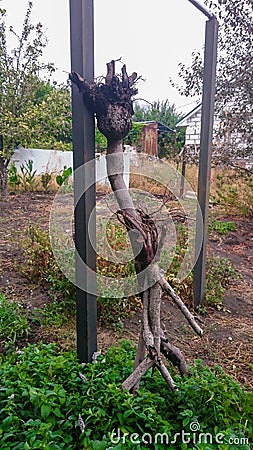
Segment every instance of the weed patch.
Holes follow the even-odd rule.
[[[216,205],[228,213],[246,217],[252,217],[253,213],[253,177],[252,173],[246,173],[239,171],[224,171],[216,175],[216,185],[217,187],[213,199]]]
[[[225,235],[231,231],[236,231],[236,226],[234,222],[230,221],[224,221],[218,220],[212,217],[209,218],[208,229],[209,233],[213,233],[213,234],[217,233],[220,235]]]
[[[208,257],[206,265],[206,294],[204,306],[211,306],[220,309],[222,306],[225,290],[234,280],[238,280],[240,277],[238,272],[232,262],[228,258]],[[187,247],[188,241],[187,232],[185,227],[181,225],[177,225],[177,241],[173,261],[167,272],[166,277],[186,304],[193,306],[193,269],[184,280],[179,283],[177,279],[176,275],[184,257]],[[218,230],[223,235],[230,231],[234,231],[234,222],[224,222],[213,220],[215,221],[211,221],[212,229]],[[164,263],[166,268],[166,255],[162,254],[160,264],[162,268]]]

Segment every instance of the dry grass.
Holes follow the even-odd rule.
[[[149,177],[144,176],[141,174],[136,174],[134,173],[130,175],[130,182],[129,187],[133,189],[138,189],[149,193],[152,195],[165,196],[167,197],[169,193],[165,185],[156,181]],[[174,197],[173,194],[169,194],[170,197]]]

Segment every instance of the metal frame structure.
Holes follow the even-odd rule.
[[[97,349],[97,337],[96,296],[89,293],[88,285],[95,284],[96,254],[91,242],[95,242],[96,217],[93,211],[96,205],[95,178],[95,143],[94,116],[85,107],[82,97],[75,86],[72,89],[72,106],[73,128],[75,220],[76,270],[77,337],[77,350],[79,361],[84,362],[91,361],[92,355]],[[196,7],[209,19],[206,24],[203,92],[200,153],[198,198],[202,217],[197,217],[196,239],[199,239],[200,220],[204,222],[204,237],[195,268],[194,277],[194,290],[195,306],[201,304],[204,298],[208,210],[208,205],[210,181],[210,169],[214,100],[217,41],[217,20],[208,10],[197,1],[188,0]],[[94,9],[93,0],[70,0],[71,67],[71,71],[79,72],[88,82],[94,79]],[[93,165],[89,163],[89,182],[92,178],[92,186],[86,189],[85,164],[92,161]],[[83,262],[90,270],[85,271],[83,266],[80,262],[80,257]],[[90,232],[94,233],[91,240]],[[92,280],[87,278],[93,276]]]

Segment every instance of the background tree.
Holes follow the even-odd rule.
[[[176,128],[176,123],[181,119],[181,115],[177,113],[176,108],[174,104],[170,104],[168,99],[160,101],[156,101],[153,103],[145,103],[135,102],[134,109],[133,122],[158,121],[169,127],[174,130]],[[161,158],[174,156],[175,150],[178,152],[180,151],[184,143],[185,130],[181,128],[177,130],[176,139],[176,147],[175,144],[175,137],[174,133],[160,133],[158,141],[158,156]]]
[[[60,148],[63,141],[70,143],[71,137],[70,95],[67,87],[50,86],[50,78],[55,69],[52,63],[45,63],[41,60],[47,41],[40,22],[34,26],[31,21],[32,2],[29,2],[20,35],[11,26],[9,31],[15,36],[17,43],[14,49],[10,50],[7,44],[7,33],[5,19],[6,11],[0,8],[0,133],[1,137],[0,158],[0,194],[5,195],[7,187],[7,166],[16,146],[38,145],[43,146],[58,142]]]
[[[253,12],[253,4],[252,0],[239,1],[235,0],[206,0],[205,3],[212,12],[219,18],[219,32],[215,112],[219,120],[220,126],[216,133],[216,141],[219,148],[219,160],[226,162],[231,161],[231,157],[237,156],[244,157],[252,154],[252,129],[253,125],[252,116],[253,91],[252,76],[253,55],[252,50],[253,38],[253,26],[252,22]],[[180,93],[187,96],[200,95],[202,91],[203,69],[203,55],[198,52],[193,52],[191,65],[188,67],[182,63],[180,66],[179,75],[183,81],[183,85],[176,85]],[[244,144],[238,143],[238,135]]]
[[[26,142],[22,142],[22,146],[28,146],[34,148],[38,148],[62,150],[68,150],[72,149],[72,127],[71,104],[71,98],[69,86],[65,85],[55,85],[53,86],[49,86],[49,90],[46,89],[48,85],[44,85],[45,91],[41,93],[41,90],[35,92],[36,99],[32,111],[31,128],[32,132]]]

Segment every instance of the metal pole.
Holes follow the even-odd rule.
[[[214,109],[215,87],[216,66],[217,54],[218,26],[216,17],[212,15],[212,18],[206,22],[205,39],[204,67],[203,82],[202,109],[201,126],[200,147],[199,164],[198,187],[198,199],[200,206],[200,211],[197,215],[196,228],[196,250],[201,244],[201,249],[195,265],[193,286],[194,290],[194,301],[195,307],[203,303],[205,294],[206,268],[206,253],[208,229],[208,216],[209,204],[210,184],[211,162],[211,149],[213,126]],[[202,218],[203,220],[203,242],[198,241],[202,238]]]
[[[95,180],[95,140],[94,115],[88,111],[76,86],[72,86],[73,154],[74,176],[75,220],[76,269],[77,337],[77,350],[79,361],[84,362],[91,361],[92,355],[97,349],[97,323],[96,296],[88,292],[88,285],[95,284],[96,255],[90,241],[95,242],[94,238],[96,226],[95,220],[95,214],[91,215],[96,203]],[[71,46],[71,70],[80,74],[88,81],[92,81],[94,77],[94,17],[93,0],[70,0],[70,24]],[[85,174],[85,166],[80,169],[87,161],[94,161],[89,164],[89,179],[93,181],[91,188],[86,189],[87,182]],[[92,275],[90,275],[78,258],[78,254],[91,271]],[[79,200],[79,192],[84,193]],[[88,220],[92,221],[88,229]],[[90,240],[90,232],[94,233]],[[75,171],[79,174],[75,176]],[[90,280],[91,276],[95,279]]]

